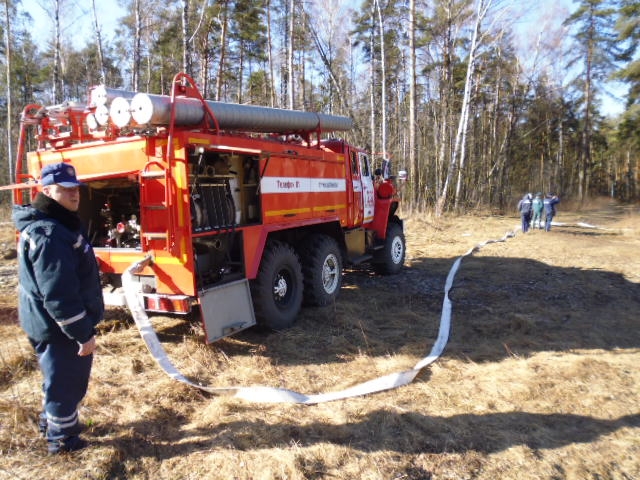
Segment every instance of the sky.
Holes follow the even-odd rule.
[[[517,16],[522,15],[516,26],[523,44],[529,44],[540,35],[544,35],[552,24],[559,25],[574,7],[576,0],[511,0],[502,3],[514,5],[514,12]],[[74,46],[81,47],[85,45],[86,39],[93,37],[93,16],[91,2],[87,0],[64,0],[66,16],[62,23],[64,29],[63,34],[69,38],[69,30],[73,29]],[[119,18],[124,15],[124,11],[118,4],[117,0],[96,0],[96,6],[98,21],[103,39],[107,41],[113,40]],[[34,31],[51,34],[53,24],[46,9],[54,0],[22,0],[23,7],[34,18]],[[624,108],[622,101],[608,96],[602,97],[603,105],[602,111],[606,115],[616,115],[622,112]],[[610,90],[614,96],[623,96],[626,89],[619,85],[612,84]],[[343,0],[349,2],[354,0]]]
[[[563,29],[562,22],[577,8],[578,0],[541,0],[537,1],[525,0],[513,0],[515,7],[513,11],[515,17],[519,18],[515,23],[515,30],[520,39],[520,57],[525,64],[533,59],[527,56],[527,52],[530,57],[536,41],[551,41],[553,32]],[[624,111],[624,99],[628,90],[627,86],[619,82],[608,82],[605,87],[608,93],[603,93],[599,99],[602,103],[601,112],[606,116],[615,117]],[[557,75],[564,76],[562,83],[566,83],[572,75],[563,66],[562,59],[552,58],[547,60],[551,75]]]
[[[75,46],[80,47],[85,45],[85,39],[94,37],[92,3],[88,0],[64,0],[66,17],[61,22],[64,36],[68,35],[72,28]],[[124,11],[118,4],[117,0],[95,0],[98,22],[101,28],[102,37],[109,40],[113,39],[119,18],[124,15]],[[34,21],[34,32],[44,32],[48,34],[53,32],[53,23],[47,10],[52,11],[53,0],[22,0],[23,8],[30,14]]]

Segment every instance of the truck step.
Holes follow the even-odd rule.
[[[369,254],[366,254],[353,258],[350,259],[350,262],[354,264],[358,264],[363,263],[372,259],[374,255]]]

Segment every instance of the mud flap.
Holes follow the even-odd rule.
[[[256,324],[249,284],[247,278],[200,291],[199,296],[203,324],[207,343],[210,343]]]

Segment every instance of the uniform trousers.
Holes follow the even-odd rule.
[[[78,356],[79,344],[68,338],[53,342],[31,342],[36,352],[43,379],[42,387],[44,396],[42,420],[46,419],[46,425],[41,424],[41,428],[46,435],[47,441],[51,443],[77,436],[81,430],[78,415],[78,407],[87,392],[92,365],[93,355],[83,356]]]

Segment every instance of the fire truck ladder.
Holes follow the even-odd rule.
[[[166,168],[159,163],[154,161],[148,162],[141,174],[141,198],[140,203],[141,216],[146,218],[147,230],[141,233],[143,246],[149,248],[149,243],[155,240],[164,240],[167,252],[172,248],[174,227],[169,209],[171,202],[170,193],[172,186],[170,182],[172,165],[175,160],[174,144],[176,109],[176,99],[179,95],[198,98],[211,118],[216,129],[219,130],[218,123],[210,108],[206,104],[195,86],[195,82],[188,75],[181,73],[174,76],[171,94],[171,111],[168,131],[167,146],[165,158]],[[201,128],[206,128],[206,121],[202,122]],[[159,214],[158,210],[164,210],[165,214]],[[151,231],[147,228],[152,224]]]
[[[140,205],[141,216],[144,223],[142,224],[151,226],[151,230],[147,229],[141,232],[141,238],[144,246],[148,248],[151,241],[156,240],[164,240],[168,252],[171,244],[169,233],[172,227],[171,215],[169,215],[169,198],[168,171],[159,163],[151,160],[140,173],[141,190]]]

